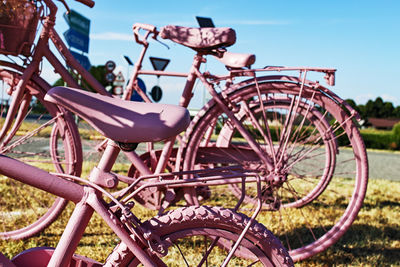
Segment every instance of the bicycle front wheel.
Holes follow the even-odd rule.
[[[304,259],[323,251],[338,240],[347,230],[355,219],[362,205],[366,190],[368,177],[368,165],[365,147],[358,130],[353,121],[355,114],[350,114],[339,104],[322,92],[301,83],[294,78],[281,77],[281,80],[262,82],[258,85],[251,84],[227,93],[227,98],[237,118],[248,133],[247,137],[242,135],[234,124],[213,101],[209,102],[201,113],[203,115],[194,119],[196,123],[186,134],[186,149],[184,160],[184,169],[236,166],[241,166],[244,170],[257,173],[263,181],[264,212],[256,219],[264,224],[279,237],[288,250],[294,261]],[[231,202],[242,193],[241,184],[233,184],[230,189],[227,184],[211,188],[212,195],[209,201],[218,201]],[[242,206],[242,212],[253,209],[256,202],[256,190],[248,183],[245,193],[246,205]],[[271,162],[264,162],[249,144],[248,138],[252,138],[258,146],[259,151]],[[210,122],[215,122],[213,132],[210,136]]]
[[[249,221],[248,217],[242,214],[235,213],[230,210],[221,208],[204,206],[198,207],[190,207],[177,209],[143,223],[142,227],[150,232],[154,240],[150,240],[156,248],[156,244],[162,244],[169,252],[164,254],[160,259],[168,266],[221,266],[242,231]],[[286,250],[276,238],[262,225],[255,222],[250,228],[230,261],[228,266],[292,266],[293,263]],[[107,260],[105,266],[138,266],[139,262],[122,242],[114,250]]]
[[[50,172],[61,172],[80,176],[82,160],[80,140],[76,126],[70,114],[59,107],[43,100],[46,90],[49,86],[42,80],[36,76],[39,83],[33,79],[29,81],[17,106],[17,111],[10,127],[5,130],[0,141],[0,153],[12,157]],[[0,239],[20,239],[29,237],[41,231],[55,220],[64,208],[68,201],[4,176],[0,176]],[[2,100],[0,126],[3,130],[6,115],[10,104],[13,98],[16,85],[20,82],[21,76],[19,71],[8,66],[4,67],[0,66],[0,92]]]

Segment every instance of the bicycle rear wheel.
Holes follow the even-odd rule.
[[[33,79],[29,81],[18,107],[18,113],[13,119],[13,125],[6,130],[0,141],[0,153],[20,160],[51,172],[62,172],[80,176],[82,163],[81,148],[78,131],[70,114],[61,108],[43,100],[46,90],[49,86],[42,80],[36,77],[37,82]],[[0,239],[20,239],[29,237],[41,231],[55,220],[64,208],[68,201],[37,189],[4,176],[0,176]],[[4,118],[8,111],[8,104],[12,99],[14,90],[21,77],[20,72],[14,68],[0,66],[0,93],[3,100],[1,107],[0,127],[3,128]]]
[[[242,231],[249,221],[248,217],[242,214],[235,213],[230,210],[221,208],[204,206],[198,207],[190,207],[177,209],[143,223],[142,227],[150,232],[152,236],[151,242],[156,248],[156,244],[162,244],[169,252],[160,257],[167,266],[201,266],[205,264],[209,266],[220,266],[223,262]],[[262,225],[255,222],[248,231],[230,262],[228,266],[291,266],[294,265],[286,250],[276,238]],[[105,266],[138,266],[139,262],[122,242],[114,250],[108,258]]]
[[[282,153],[283,148],[279,147],[279,141],[273,147],[273,151],[269,151],[270,158],[275,158],[275,162],[281,161],[280,165],[290,165],[285,167],[286,169],[290,168],[290,172],[282,171],[286,176],[277,175],[273,178],[290,179],[293,181],[299,177],[305,180],[309,179],[312,181],[310,185],[306,186],[295,185],[296,198],[293,194],[294,191],[280,191],[279,200],[274,197],[274,191],[264,192],[266,198],[269,198],[263,205],[265,209],[271,209],[295,207],[299,208],[309,203],[318,197],[325,189],[331,180],[336,163],[336,155],[338,148],[333,131],[323,114],[316,109],[305,103],[300,103],[297,108],[296,114],[292,113],[291,117],[294,117],[298,124],[286,136],[290,136],[291,148]],[[286,118],[282,114],[289,114],[291,106],[290,99],[285,98],[265,100],[262,105],[258,102],[252,104],[248,113],[240,115],[242,123],[248,124],[252,122],[249,113],[253,114],[255,118],[262,119],[264,108],[266,111],[267,119],[274,120],[275,126],[271,127],[271,131],[275,131],[273,139],[277,141],[279,140],[283,143],[285,136],[285,124]],[[220,147],[229,147],[235,135],[238,135],[237,131],[226,125],[224,125],[217,141]],[[257,204],[257,193],[255,184],[246,190],[245,202]],[[237,184],[230,184],[229,186],[235,196],[239,198],[242,193],[241,187]],[[272,183],[278,186],[283,182],[278,179]],[[312,166],[318,168],[310,173]],[[318,181],[314,179],[318,176]]]
[[[368,165],[365,147],[357,128],[353,121],[355,114],[350,114],[338,103],[320,91],[299,83],[296,78],[281,77],[282,80],[261,83],[257,86],[253,84],[227,93],[227,99],[235,111],[235,115],[258,145],[263,154],[271,160],[272,169],[260,159],[234,125],[214,102],[210,101],[200,113],[204,114],[194,119],[196,123],[186,134],[186,148],[184,160],[184,169],[239,165],[245,170],[256,172],[263,179],[264,212],[257,219],[277,235],[289,251],[294,261],[304,259],[324,250],[337,241],[347,230],[355,219],[364,199],[368,177]],[[238,196],[242,189],[238,183],[229,191],[227,185],[221,185],[220,192],[211,187],[213,194],[209,201],[233,201],[232,195]],[[242,212],[254,208],[255,191],[249,183],[246,187],[246,200],[249,204],[242,207]],[[212,135],[208,135],[211,121],[217,121],[216,126]]]

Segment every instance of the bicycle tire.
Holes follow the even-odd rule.
[[[298,79],[283,76],[275,80],[260,82],[257,87],[254,83],[226,92],[226,98],[231,106],[240,109],[240,102],[250,101],[258,98],[260,92],[264,100],[284,97],[300,99],[304,103],[311,103],[327,119],[334,137],[331,141],[340,145],[340,152],[335,157],[335,164],[332,175],[321,186],[317,186],[319,176],[315,176],[314,181],[310,186],[318,192],[306,203],[293,207],[280,205],[274,210],[269,209],[268,216],[258,217],[259,221],[264,224],[279,237],[288,250],[294,261],[298,261],[312,256],[326,249],[337,241],[347,230],[355,219],[362,205],[368,183],[368,164],[365,146],[357,128],[353,121],[355,114],[351,114],[344,109],[342,105],[324,93],[327,89],[322,88],[318,90],[306,84],[302,86]],[[196,168],[196,165],[206,163],[211,159],[202,153],[201,143],[211,121],[220,118],[234,128],[233,124],[224,116],[221,109],[211,100],[200,112],[201,116],[195,118],[192,125],[185,135],[185,150],[183,166],[184,170]],[[293,193],[293,199],[300,199],[293,187],[293,181],[287,180],[288,174],[285,182],[273,192],[272,196],[277,197],[279,202],[279,189],[286,190]],[[224,196],[229,199],[228,191],[225,187],[223,192],[215,192],[214,196],[220,198]],[[306,180],[297,175],[298,186],[304,186]],[[225,167],[229,155],[225,154],[221,158]],[[241,157],[233,163],[241,165],[246,169]],[[266,173],[260,172],[260,175],[266,183]],[[245,151],[236,149],[236,157]],[[330,208],[333,204],[338,208],[334,211]],[[244,206],[244,210],[254,208],[251,206]],[[301,90],[302,96],[298,97]],[[219,147],[214,141],[214,146]],[[272,188],[269,183],[267,188]],[[213,162],[213,166],[219,166]]]
[[[8,133],[1,141],[1,153],[13,157],[17,157],[21,160],[33,165],[39,166],[47,171],[62,172],[75,175],[80,175],[82,167],[82,150],[78,131],[71,115],[67,111],[60,107],[42,100],[50,86],[36,74],[28,83],[24,93],[23,101],[39,101],[43,109],[38,113],[33,114],[34,111],[31,104],[23,118],[23,123],[16,125],[14,117],[15,132],[11,128]],[[3,176],[0,180],[0,219],[2,223],[0,230],[0,239],[23,239],[34,235],[46,228],[56,219],[66,206],[67,201],[27,185]],[[23,68],[13,64],[0,61],[0,85],[3,99],[12,97],[12,91],[14,87],[20,80]],[[52,129],[48,127],[40,128],[41,123],[45,123],[51,121],[55,116],[59,116],[54,121]],[[3,102],[1,108],[3,117],[7,111]],[[33,135],[21,141],[21,135],[27,137],[27,133]]]
[[[242,231],[249,221],[249,218],[243,214],[235,213],[232,210],[215,207],[199,206],[201,207],[190,206],[171,211],[163,215],[158,216],[143,223],[142,227],[147,230],[156,238],[160,237],[160,241],[168,248],[173,248],[176,250],[168,249],[167,256],[160,258],[169,266],[181,266],[186,263],[186,266],[196,266],[193,261],[198,260],[197,256],[204,252],[202,245],[198,240],[185,240],[186,243],[177,244],[177,240],[183,238],[189,239],[195,236],[205,237],[206,244],[205,248],[209,249],[207,241],[207,236],[212,240],[216,240],[211,253],[207,254],[207,263],[213,266],[221,265],[229,250],[225,247],[228,243],[236,241]],[[233,266],[243,266],[249,261],[258,262],[255,266],[263,265],[266,266],[293,266],[293,262],[285,249],[277,238],[261,224],[254,222],[246,234],[234,256],[229,263]],[[139,262],[124,244],[120,243],[114,249],[107,259],[104,266],[138,266]],[[189,253],[190,258],[184,258],[183,253]],[[237,255],[246,255],[246,259],[239,258]],[[179,245],[187,245],[184,249],[180,249]]]

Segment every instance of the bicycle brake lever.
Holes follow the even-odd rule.
[[[156,38],[154,36],[153,39],[163,45],[169,50],[170,48],[167,44],[162,42]]]

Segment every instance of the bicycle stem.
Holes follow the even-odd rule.
[[[122,99],[126,100],[130,99],[133,92],[133,89],[135,89],[137,93],[141,96],[144,101],[149,103],[152,102],[146,94],[141,90],[137,84],[137,78],[139,74],[139,70],[141,69],[143,60],[149,46],[150,45],[146,42],[139,43],[143,45],[143,47],[140,54],[138,59],[134,65],[133,71],[131,77],[123,95]],[[149,35],[150,32],[148,32],[145,37],[147,39]]]

